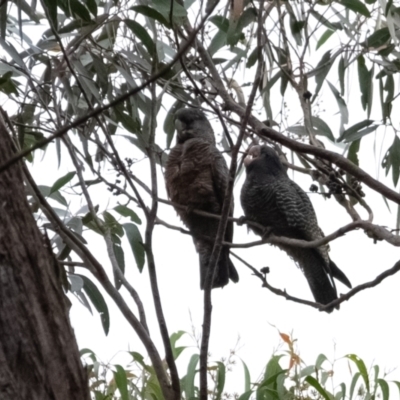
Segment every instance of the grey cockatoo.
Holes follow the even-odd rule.
[[[170,153],[165,167],[165,178],[168,195],[172,202],[185,206],[186,209],[176,208],[177,212],[190,231],[200,260],[200,285],[203,290],[219,222],[218,219],[209,218],[195,214],[191,210],[201,210],[216,214],[221,214],[225,192],[228,184],[229,174],[225,160],[216,147],[214,134],[211,125],[203,112],[197,109],[186,108],[178,110],[175,116],[175,124],[177,132],[177,143]],[[224,287],[230,280],[237,282],[239,278],[236,270],[229,257],[229,248],[222,247],[214,276],[213,288]],[[224,241],[231,242],[233,235],[233,222],[228,222],[225,234]],[[230,216],[233,212],[233,201],[231,205]]]

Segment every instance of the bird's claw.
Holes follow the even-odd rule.
[[[237,225],[240,226],[244,225],[246,223],[247,219],[245,216],[242,216],[238,218]]]

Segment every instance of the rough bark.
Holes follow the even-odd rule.
[[[14,400],[25,399],[34,400],[53,399],[57,400],[90,399],[86,374],[80,360],[79,353],[68,315],[68,308],[58,272],[57,265],[49,244],[39,230],[33,217],[26,199],[21,171],[17,163],[0,173],[0,399],[5,400]],[[14,155],[12,142],[3,120],[0,115],[0,163],[4,163]]]

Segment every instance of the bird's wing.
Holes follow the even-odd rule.
[[[312,239],[309,234],[309,228],[315,226],[319,233],[319,228],[316,219],[315,213],[311,203],[308,197],[300,187],[294,182],[289,179],[280,180],[275,183],[276,186],[274,191],[275,195],[277,209],[284,215],[287,224],[290,228],[297,229],[302,232],[304,236],[310,240]]]
[[[277,205],[279,209],[286,210],[288,211],[284,212],[287,224],[298,232],[303,240],[311,241],[323,238],[324,236],[318,224],[317,218],[314,209],[310,200],[306,193],[294,182],[288,179],[287,183],[281,185],[281,189],[277,191]],[[328,247],[325,245],[317,248],[316,249],[322,256],[328,267],[330,262],[328,252]]]
[[[213,146],[212,155],[212,175],[214,190],[222,211],[223,204],[226,190],[228,186],[229,178],[229,171],[225,160],[221,153]],[[233,221],[228,222],[225,235],[225,240],[231,242],[233,238]],[[229,215],[232,216],[233,214],[234,202],[233,204],[233,197],[231,201],[230,211]]]

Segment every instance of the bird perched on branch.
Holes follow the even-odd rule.
[[[218,228],[219,220],[195,214],[192,210],[199,210],[220,215],[222,210],[225,192],[228,185],[229,173],[225,160],[216,147],[215,139],[212,127],[203,112],[197,109],[184,108],[177,111],[175,115],[175,124],[177,132],[177,143],[170,153],[166,164],[165,173],[166,188],[171,201],[185,207],[175,207],[178,214],[191,233],[200,261],[200,285],[203,290]],[[229,257],[229,248],[222,247],[214,276],[212,288],[224,287],[231,280],[237,283],[239,278],[236,270]],[[232,242],[233,234],[233,223],[228,221],[223,241]],[[233,215],[233,200],[229,214]]]
[[[277,154],[272,148],[265,146],[253,146],[244,161],[246,168],[246,179],[241,192],[241,201],[244,212],[247,219],[258,223],[269,229],[274,235],[309,241],[320,239],[324,236],[318,224],[315,212],[308,196],[300,187],[287,176],[286,171]],[[327,244],[316,248],[307,248],[278,244],[279,248],[285,251],[301,268],[306,278],[316,301],[322,304],[327,304],[336,299],[337,295],[334,277],[351,289],[351,283],[345,275],[329,257]],[[266,232],[259,228],[250,227],[257,234],[261,236]],[[329,313],[333,309],[327,309]]]

